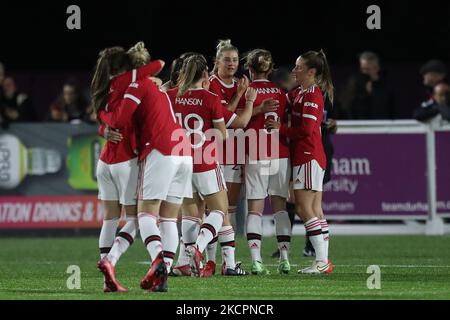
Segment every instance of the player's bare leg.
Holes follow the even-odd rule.
[[[322,233],[321,222],[314,212],[313,205],[316,192],[309,190],[295,190],[296,210],[300,217],[304,222],[306,232],[316,252],[316,259],[311,267],[305,269],[299,270],[299,273],[325,273],[329,267],[328,260],[325,255],[325,245]]]
[[[290,269],[289,257],[289,253],[292,231],[291,223],[288,212],[286,210],[286,198],[278,196],[271,196],[271,204],[275,222],[278,247],[280,255],[278,270],[279,273],[285,274],[289,273]]]
[[[264,209],[265,201],[264,199],[259,199],[255,200],[248,200],[248,214],[246,224],[247,239],[249,248],[251,253],[252,261],[252,266],[251,270],[252,274],[269,274],[269,272],[263,264],[261,255],[262,235],[262,213]]]

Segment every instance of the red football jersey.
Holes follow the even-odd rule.
[[[222,150],[223,154],[220,158],[220,164],[230,165],[243,164],[245,161],[245,144],[238,143],[238,138],[232,138],[233,135],[241,135],[243,138],[243,131],[240,129],[235,130],[229,128],[229,135],[231,137],[224,141]],[[232,84],[227,84],[222,81],[217,75],[213,75],[209,78],[210,84],[209,90],[214,93],[218,95],[222,104],[226,109],[233,98],[237,92],[238,84],[234,78]],[[231,124],[237,115],[234,113],[230,113],[227,108],[224,114],[227,125],[227,129]],[[231,121],[227,121],[227,116],[234,115]],[[234,147],[226,148],[227,143],[230,144],[232,143]],[[242,146],[242,150],[238,154],[238,147]],[[233,151],[226,151],[231,150]]]
[[[124,73],[113,78],[110,84],[110,88],[106,110],[112,111],[119,106],[125,92],[131,82],[150,76],[161,69],[161,64],[159,60],[155,60],[141,67]],[[120,132],[124,139],[119,143],[113,143],[107,140],[99,159],[108,164],[120,163],[135,158],[137,155],[137,144],[135,128],[131,120]],[[104,131],[104,125],[102,125],[99,132],[103,137]],[[99,119],[103,122],[103,114],[101,111],[98,115]]]
[[[291,121],[291,129],[286,126],[281,126],[280,130],[280,134],[289,138],[291,147],[291,161],[293,166],[299,166],[315,159],[324,170],[326,167],[326,158],[323,147],[321,135],[321,126],[324,110],[324,104],[322,92],[318,86],[315,85],[305,90],[298,88],[288,93],[288,97],[292,100]]]
[[[253,106],[258,106],[262,104],[265,99],[273,99],[279,101],[279,108],[275,111],[257,115],[252,117],[246,128],[247,141],[246,146],[246,152],[251,160],[261,160],[277,158],[289,158],[289,146],[285,137],[278,137],[277,141],[273,140],[272,133],[267,131],[265,128],[265,122],[267,118],[271,118],[275,120],[283,119],[286,109],[286,97],[284,91],[274,83],[268,80],[263,79],[254,81],[249,85],[257,91],[257,96]],[[254,130],[256,137],[252,139],[250,136],[250,130]],[[272,154],[272,144],[274,141],[279,147],[273,145],[275,154]],[[245,98],[240,100],[240,105],[245,105]]]
[[[139,135],[139,159],[143,160],[154,148],[164,155],[187,156],[191,156],[191,147],[185,131],[177,122],[170,100],[167,94],[163,92],[148,78],[144,78],[130,84],[124,95],[120,105],[115,112],[109,112],[105,114],[106,123],[112,127],[120,129],[126,126],[129,121],[134,117]]]
[[[211,92],[202,88],[188,90],[183,96],[177,96],[178,92],[178,88],[174,88],[167,92],[174,108],[175,115],[181,126],[188,131],[193,149],[194,164],[193,169],[194,172],[203,172],[213,170],[217,167],[218,160],[217,147],[217,142],[206,132],[214,128],[214,123],[225,121],[223,112],[225,108],[222,105],[218,96]]]
[[[219,96],[221,103],[225,106],[226,106],[230,103],[237,91],[237,82],[234,78],[232,84],[227,84],[222,81],[217,75],[212,75],[209,79],[210,82],[209,91]]]

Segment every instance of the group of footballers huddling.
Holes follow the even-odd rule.
[[[133,242],[138,230],[151,259],[151,266],[139,285],[143,290],[164,292],[168,291],[168,275],[207,277],[215,275],[217,245],[221,245],[222,276],[241,276],[249,274],[235,260],[235,215],[240,192],[244,188],[248,207],[246,233],[252,260],[250,273],[254,275],[270,274],[261,258],[262,220],[266,197],[270,198],[280,255],[278,273],[285,274],[290,272],[289,253],[292,229],[286,206],[287,199],[295,203],[295,211],[304,223],[307,235],[317,255],[311,266],[297,272],[319,274],[330,273],[333,267],[328,258],[328,226],[321,207],[323,182],[326,163],[321,137],[321,126],[324,110],[323,93],[332,99],[333,87],[328,64],[324,52],[309,51],[299,56],[292,71],[295,88],[287,92],[268,79],[275,66],[271,53],[263,49],[252,50],[243,57],[248,75],[236,79],[240,59],[238,50],[228,39],[219,42],[212,72],[208,68],[208,62],[203,55],[193,52],[184,53],[172,63],[170,79],[165,85],[156,77],[164,66],[163,60],[152,60],[142,41],[127,51],[120,47],[108,48],[100,52],[91,86],[92,100],[100,125],[99,134],[107,139],[97,166],[99,197],[103,204],[104,218],[99,240],[101,258],[97,266],[104,275],[104,292],[127,292],[115,277],[115,266],[122,255]],[[126,220],[116,237],[122,211],[126,212]],[[173,263],[179,246],[178,262]],[[181,220],[181,239],[177,228]]]

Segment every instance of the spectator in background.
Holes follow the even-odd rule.
[[[3,120],[8,123],[13,122],[17,122],[36,121],[36,115],[34,111],[27,95],[17,90],[16,83],[12,77],[5,77],[2,84],[2,95],[0,99],[0,108]]]
[[[425,87],[428,101],[427,103],[432,103],[433,98],[434,94],[433,90],[437,84],[445,81],[447,74],[447,69],[444,63],[439,60],[430,60],[421,67],[420,72],[423,78],[423,83]]]
[[[83,99],[77,80],[71,79],[64,84],[62,92],[55,102],[50,106],[50,120],[54,121],[63,122],[71,122],[84,121],[89,117],[87,113],[88,103]]]
[[[422,103],[421,107],[417,108],[414,112],[413,117],[417,120],[422,121],[426,121],[431,120],[440,115],[444,120],[450,121],[450,88],[448,84],[444,82],[440,82],[435,85],[433,91],[432,98]]]
[[[351,78],[345,90],[341,100],[344,107],[348,109],[352,119],[362,119],[366,120],[375,119],[395,119],[394,94],[393,89],[387,77],[386,72],[382,70],[378,55],[372,52],[364,52],[359,56],[360,72]]]

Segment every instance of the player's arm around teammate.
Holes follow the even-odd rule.
[[[99,132],[108,140],[103,150],[97,166],[97,178],[99,190],[99,197],[102,201],[104,218],[99,240],[101,254],[100,269],[105,275],[104,292],[119,291],[127,291],[114,279],[114,267],[120,257],[133,242],[137,231],[136,203],[135,194],[138,173],[137,156],[133,145],[135,133],[130,123],[121,133],[105,125],[104,111],[107,107],[111,110],[115,109],[127,87],[136,75],[147,76],[157,71],[162,65],[162,60],[146,65],[140,63],[141,56],[150,56],[142,43],[138,43],[127,52],[118,47],[106,49],[100,53],[91,87],[93,98],[93,106],[96,111],[100,126]],[[113,241],[123,207],[126,214],[126,223]],[[127,71],[132,67],[142,66],[139,70]],[[110,68],[110,64],[117,68]]]
[[[293,179],[294,187],[296,211],[304,222],[305,228],[316,252],[316,260],[311,267],[298,271],[304,273],[330,273],[333,267],[328,259],[328,241],[324,240],[329,238],[323,231],[327,224],[324,218],[321,205],[323,186],[323,180],[326,164],[326,160],[321,138],[320,128],[323,116],[324,104],[321,88],[327,92],[332,100],[333,94],[333,87],[329,67],[324,52],[309,51],[298,58],[293,73],[297,83],[301,88],[293,101],[292,118],[292,127],[280,126],[280,123],[271,119],[267,120],[266,127],[270,129],[280,129],[280,134],[290,138],[292,146]]]
[[[252,274],[267,274],[268,270],[263,264],[261,254],[262,232],[262,214],[264,210],[266,197],[270,196],[271,204],[275,219],[277,240],[282,254],[278,270],[281,273],[288,273],[290,269],[288,258],[291,234],[290,222],[286,208],[286,199],[288,195],[288,186],[290,173],[289,152],[288,146],[284,138],[280,139],[278,135],[267,131],[264,126],[265,120],[269,118],[276,119],[283,118],[286,105],[286,99],[283,91],[274,83],[268,80],[269,76],[273,69],[273,60],[270,52],[263,49],[255,49],[248,53],[246,60],[246,67],[249,71],[252,82],[249,86],[257,90],[256,104],[271,100],[276,102],[277,110],[253,116],[247,127],[246,134],[249,140],[247,151],[248,160],[245,167],[246,194],[248,202],[247,231],[247,239],[252,258]]]
[[[168,92],[178,119],[190,136],[194,155],[194,171],[192,180],[194,199],[185,199],[183,211],[183,223],[187,224],[193,217],[199,219],[203,214],[204,210],[201,200],[203,198],[208,208],[209,212],[200,228],[199,234],[192,234],[188,229],[183,227],[183,237],[187,247],[187,251],[191,259],[191,269],[195,275],[200,276],[200,263],[203,258],[202,254],[209,242],[224,230],[224,220],[228,212],[228,202],[225,183],[216,152],[209,152],[217,148],[217,143],[221,143],[226,137],[227,133],[225,124],[224,109],[221,104],[218,96],[203,88],[208,77],[207,63],[203,55],[195,55],[187,58],[183,65],[178,83],[179,87]],[[225,257],[226,271],[235,272],[234,249],[234,233],[231,226],[227,226],[226,235],[230,240],[225,242],[228,251]],[[212,134],[215,130],[219,134]]]
[[[138,119],[136,129],[139,134],[139,156],[140,164],[138,190],[138,219],[141,236],[152,260],[152,264],[146,275],[141,282],[141,288],[153,291],[167,291],[167,263],[173,260],[173,256],[178,244],[176,217],[184,196],[192,197],[191,183],[192,169],[192,160],[190,146],[185,135],[185,131],[178,125],[167,94],[158,89],[150,79],[146,78],[130,83],[116,111],[108,113],[108,125],[115,128],[123,128],[129,119]],[[161,241],[164,233],[168,234],[167,241]],[[171,257],[165,256],[167,252],[172,253]],[[161,204],[162,200],[168,203]],[[157,225],[161,224],[161,230]]]

